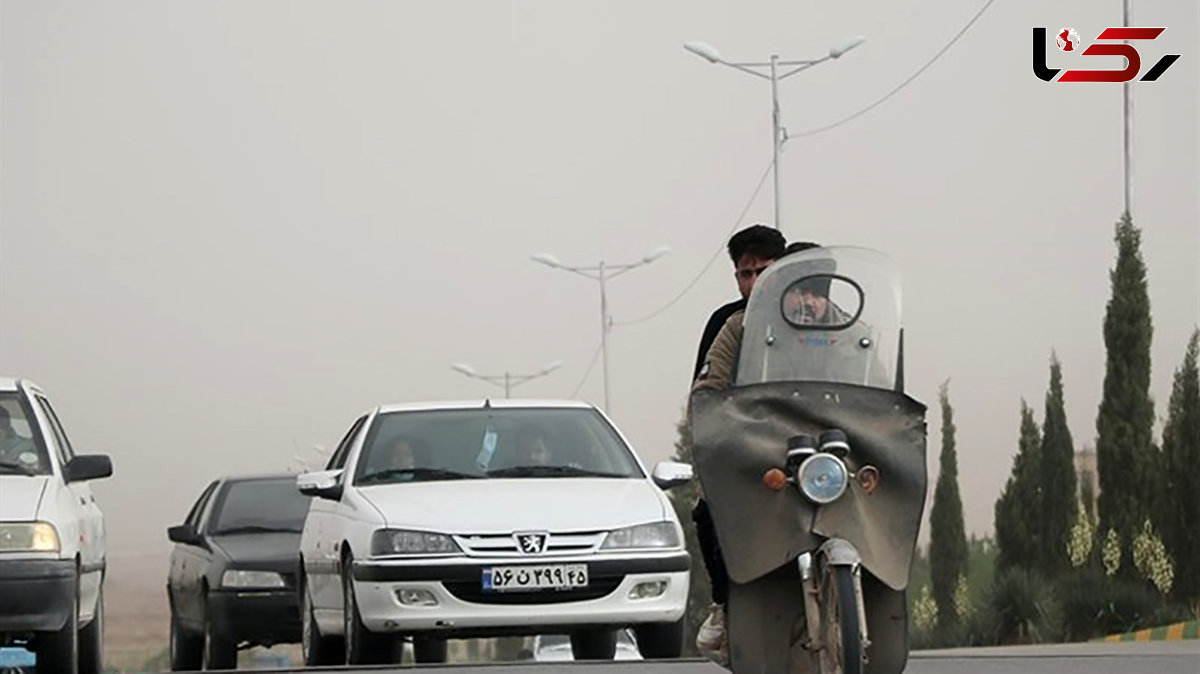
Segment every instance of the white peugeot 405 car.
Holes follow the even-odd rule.
[[[679,523],[664,489],[690,480],[690,465],[659,463],[651,477],[607,416],[584,402],[501,401],[396,405],[377,408],[357,419],[333,454],[326,470],[297,477],[299,491],[313,496],[301,540],[300,592],[304,658],[307,664],[394,662],[400,638],[411,637],[418,662],[444,661],[447,638],[569,633],[576,659],[612,659],[617,630],[630,626],[645,657],[678,657],[682,641],[682,622],[688,594],[690,562]]]

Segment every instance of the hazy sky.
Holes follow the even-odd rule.
[[[555,359],[565,367],[514,391],[529,397],[603,397],[599,363],[582,379],[599,344],[598,284],[531,262],[529,254],[549,250],[566,263],[625,262],[662,243],[674,252],[609,284],[610,309],[618,324],[654,313],[693,280],[735,227],[772,218],[770,180],[741,222],[737,219],[771,159],[768,83],[694,58],[680,44],[704,39],[735,60],[816,57],[847,34],[868,36],[862,48],[782,83],[782,116],[793,137],[861,110],[912,74],[963,27],[984,1],[920,0],[914,2],[506,1],[470,2],[2,2],[2,147],[0,155],[0,372],[35,379],[50,392],[79,451],[111,453],[117,476],[95,487],[108,519],[111,554],[165,561],[166,532],[215,474],[285,469],[317,443],[331,448],[358,414],[379,403],[503,395],[501,390],[450,370],[460,360],[485,373],[530,372]],[[1086,42],[1122,19],[1119,0],[998,0],[942,59],[886,103],[846,125],[789,143],[783,159],[784,232],[788,237],[874,247],[894,257],[903,272],[911,395],[935,406],[937,385],[950,378],[968,531],[985,532],[1015,450],[1021,397],[1042,413],[1051,350],[1062,360],[1069,422],[1077,444],[1092,443],[1104,369],[1102,326],[1122,197],[1120,85],[1043,83],[1031,73],[1031,26],[1074,27]],[[1159,40],[1141,45],[1144,71],[1163,53],[1183,54],[1158,82],[1134,84],[1134,218],[1142,230],[1154,324],[1153,393],[1161,417],[1189,334],[1200,319],[1200,211],[1198,207],[1197,4],[1181,0],[1139,0],[1132,25],[1168,27]],[[723,253],[684,298],[651,320],[613,328],[610,355],[612,415],[648,462],[670,455],[701,328],[712,307],[737,296],[730,265]],[[1120,67],[1119,59],[1065,54],[1050,46],[1051,67]],[[940,416],[931,409],[929,464],[936,469]]]

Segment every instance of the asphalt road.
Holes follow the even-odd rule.
[[[1062,644],[1057,645],[945,650],[916,652],[910,658],[906,674],[1200,674],[1200,640],[1183,641]],[[724,670],[706,661],[696,660],[662,662],[532,663],[523,662],[482,665],[450,665],[394,668],[374,667],[367,669],[332,668],[323,671],[378,673],[392,671],[414,674],[439,672],[458,674],[613,674],[628,672],[635,674],[726,674]]]

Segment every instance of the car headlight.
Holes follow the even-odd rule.
[[[286,588],[283,578],[279,573],[267,571],[233,570],[227,570],[222,574],[221,585],[227,588],[237,588],[241,589],[250,588]]]
[[[818,453],[806,459],[800,466],[797,472],[797,481],[804,496],[818,504],[827,504],[839,498],[847,488],[849,480],[849,474],[844,462],[839,458],[830,454]]]
[[[0,523],[0,553],[15,552],[50,552],[55,553],[60,551],[60,542],[56,529],[52,524],[45,522],[24,522],[22,523]]]
[[[628,527],[611,531],[606,537],[600,549],[674,548],[680,546],[680,539],[674,523],[667,521],[661,521]]]
[[[461,549],[451,537],[445,534],[395,529],[381,529],[374,532],[371,543],[371,555],[442,555],[461,554]]]

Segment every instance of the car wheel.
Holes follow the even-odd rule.
[[[104,608],[103,585],[101,581],[101,586],[98,592],[93,618],[80,632],[78,674],[102,674],[104,670]]]
[[[77,672],[79,663],[79,632],[78,628],[79,598],[79,578],[77,574],[73,600],[68,619],[59,631],[38,633],[36,651],[37,672]]]
[[[344,605],[343,611],[345,626],[344,631],[346,664],[386,664],[392,661],[395,648],[394,640],[387,635],[383,635],[372,632],[363,625],[358,609],[353,586],[350,560],[343,565],[344,570],[342,578]]]
[[[447,662],[447,642],[445,639],[430,637],[414,637],[413,642],[413,657],[415,662],[419,664],[432,663],[430,664],[443,663]]]
[[[570,634],[570,641],[574,660],[611,660],[615,657],[616,643],[616,634],[615,630],[604,628],[594,628],[574,632]]]
[[[237,669],[237,653],[236,642],[231,638],[223,633],[217,624],[212,610],[206,603],[204,614],[203,656],[203,669],[208,670],[218,670]]]
[[[682,650],[684,627],[684,618],[672,623],[655,623],[636,625],[633,630],[639,652],[645,659],[671,659],[680,657]]]
[[[203,663],[202,659],[203,637],[188,632],[179,624],[179,620],[172,606],[170,621],[170,636],[169,647],[170,667],[172,671],[190,671],[199,670]]]
[[[304,662],[306,666],[328,666],[345,664],[344,655],[344,649],[336,637],[323,637],[313,615],[313,606],[307,584],[302,582],[299,590],[300,594],[302,629],[301,645]]]

